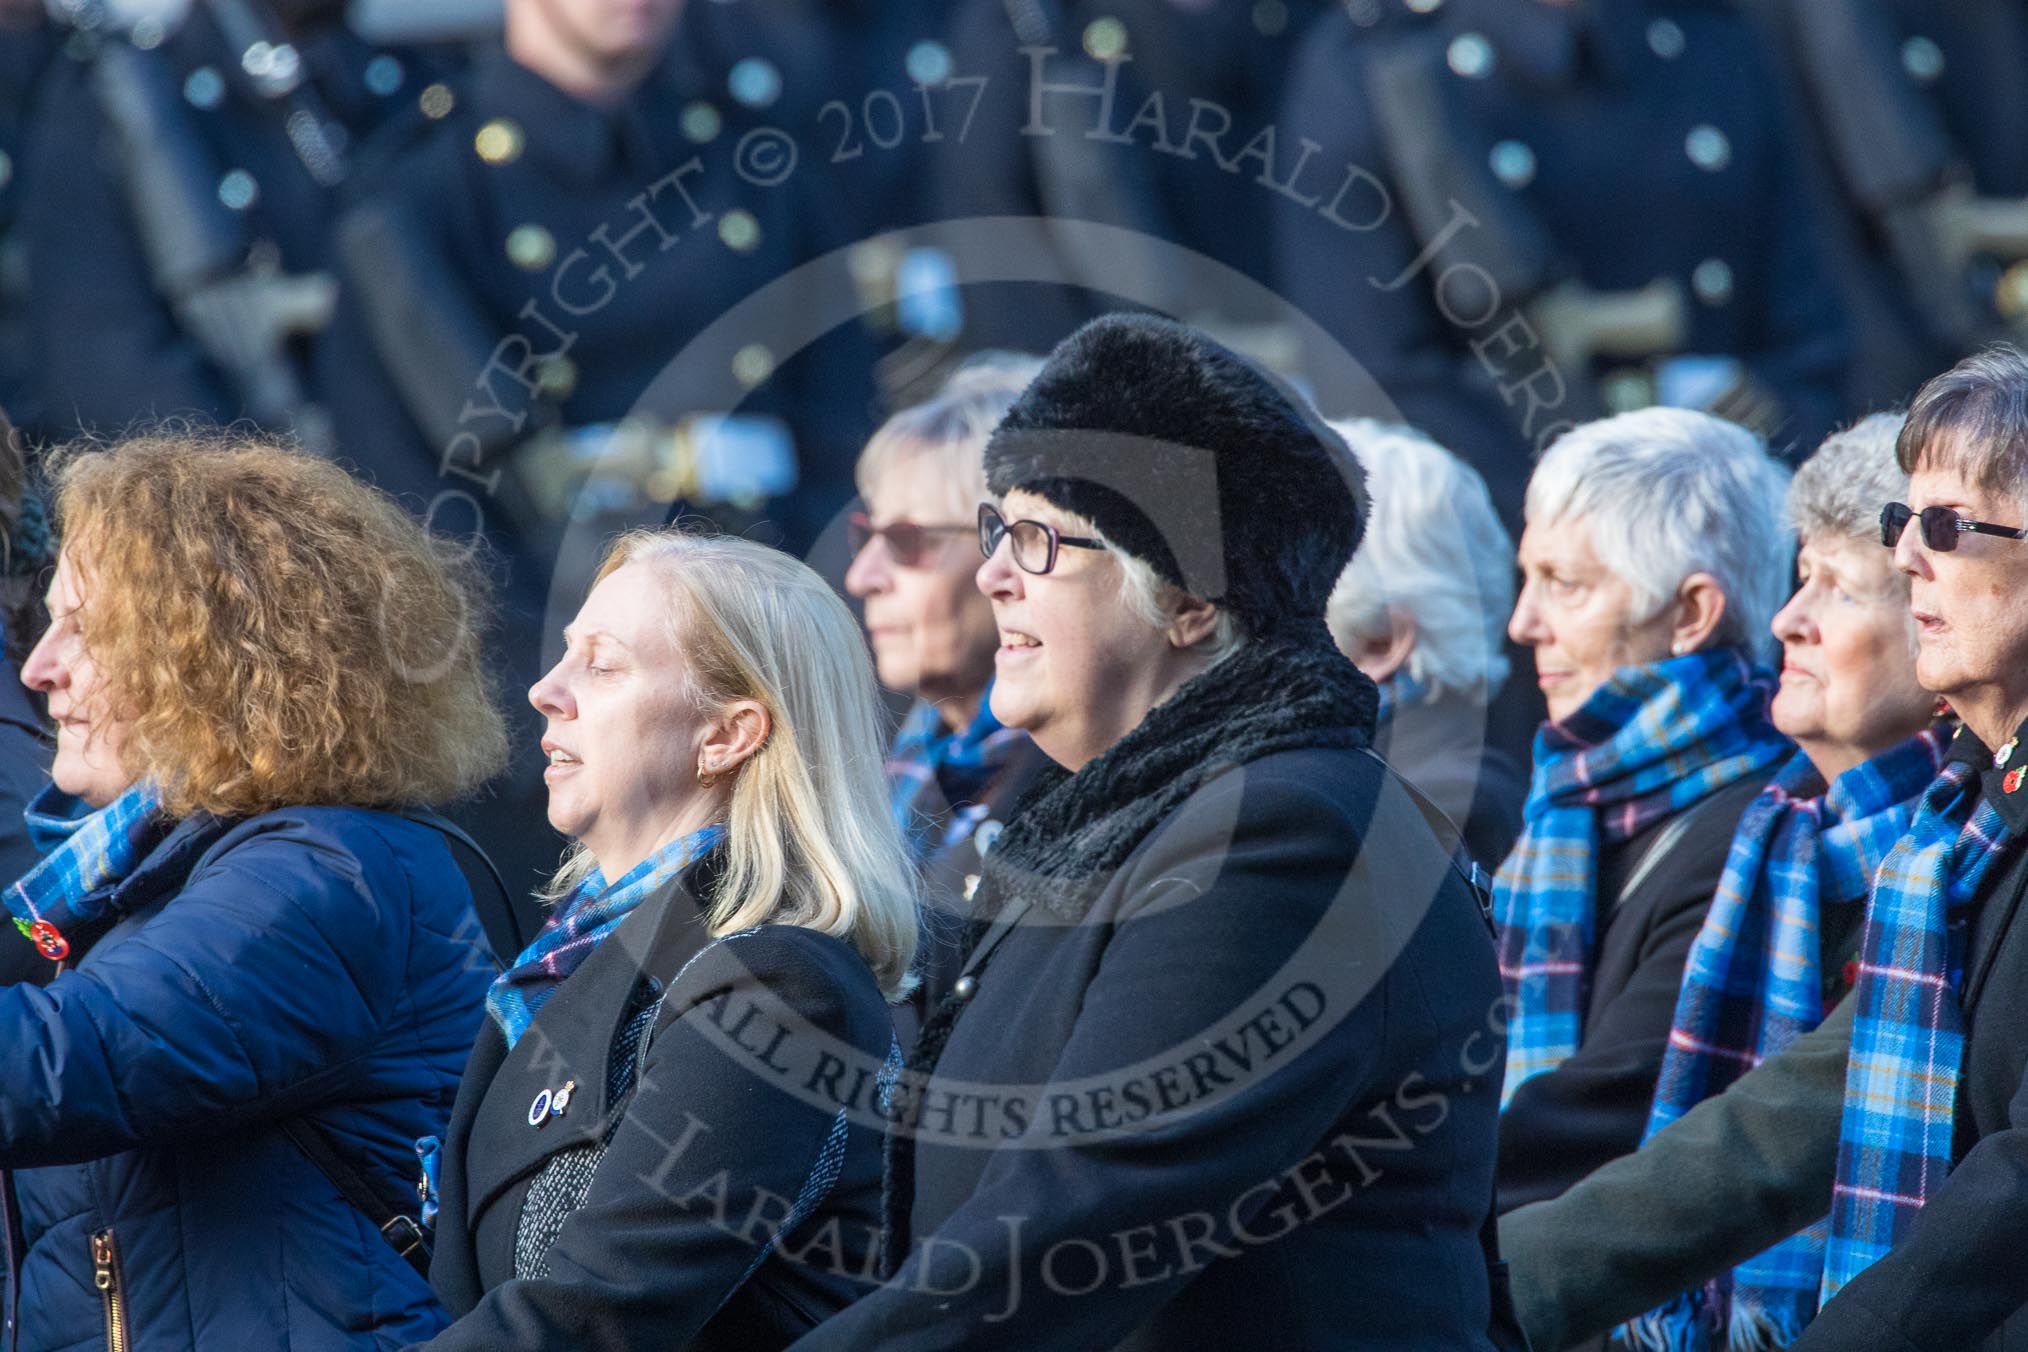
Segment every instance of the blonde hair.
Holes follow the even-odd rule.
[[[51,460],[55,510],[64,546],[81,572],[80,636],[105,680],[108,704],[124,718],[123,769],[157,784],[167,813],[243,817],[295,805],[399,806],[441,802],[476,788],[505,762],[506,732],[480,663],[484,585],[468,557],[430,533],[394,500],[325,460],[253,438],[165,430],[103,448],[87,444],[66,448]]]
[[[707,713],[745,699],[765,706],[772,724],[765,742],[735,771],[726,841],[727,865],[705,918],[708,930],[718,936],[768,923],[801,925],[849,941],[863,956],[889,999],[898,999],[916,984],[911,971],[919,934],[914,866],[887,805],[879,695],[870,659],[854,616],[818,574],[788,554],[742,539],[664,528],[628,532],[608,549],[593,584],[634,563],[651,565],[667,588],[670,625],[689,670],[689,698]],[[553,890],[564,891],[593,866],[581,847],[566,863]]]

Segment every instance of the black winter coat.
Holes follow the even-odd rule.
[[[1258,1345],[1270,1323],[1277,1341],[1302,1348],[1485,1349],[1490,1294],[1478,1230],[1489,1206],[1502,1041],[1487,1025],[1501,996],[1487,928],[1473,892],[1409,795],[1364,745],[1372,697],[1357,735],[1301,697],[1322,683],[1364,681],[1341,657],[1239,654],[1184,688],[1078,776],[1044,781],[988,856],[981,898],[1006,902],[953,993],[965,1002],[926,1086],[896,1117],[919,1126],[913,1146],[912,1253],[895,1278],[798,1344],[803,1348],[1227,1348]],[[1140,841],[1097,873],[1046,855],[1107,859],[1123,839]],[[906,1188],[908,1152],[890,1151],[890,1189]],[[1181,797],[1168,807],[1168,771],[1183,761]],[[930,1047],[948,1008],[924,1032]]]
[[[880,1183],[880,1131],[870,1088],[893,1045],[887,1009],[867,965],[846,942],[801,926],[766,925],[711,941],[694,898],[708,893],[712,854],[643,902],[556,991],[512,1050],[489,1019],[459,1090],[444,1148],[432,1285],[458,1322],[427,1345],[431,1352],[544,1352],[556,1348],[761,1350],[782,1346],[872,1283]],[[556,1157],[606,1139],[609,1147],[590,1173],[589,1191],[546,1250],[546,1277],[517,1280],[516,1245],[532,1183]],[[630,1092],[611,1094],[620,1032],[634,1015],[660,1001]],[[535,1114],[570,1083],[565,1111]]]

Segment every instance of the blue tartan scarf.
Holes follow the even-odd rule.
[[[1526,1080],[1557,1067],[1577,1050],[1593,954],[1597,857],[1601,844],[1620,842],[1787,756],[1793,747],[1766,719],[1774,679],[1730,649],[1621,669],[1568,718],[1540,729],[1522,835],[1494,880],[1494,913],[1501,973],[1509,1008],[1509,1049],[1502,1107]]]
[[[1955,1104],[1965,1032],[1958,985],[1962,955],[1953,951],[1952,922],[1965,917],[1987,872],[2003,853],[2008,838],[1999,812],[1979,794],[1978,765],[1954,758],[1924,794],[1910,829],[1883,864],[1867,910],[1854,1000],[1858,1002],[1849,1061],[1821,1298],[1826,1301],[1894,1246],[1951,1167]]]
[[[486,998],[488,1012],[512,1049],[552,994],[642,902],[719,842],[725,827],[712,824],[659,849],[610,886],[597,868],[580,881],[511,968],[493,981]]]
[[[23,811],[31,843],[45,856],[26,875],[6,888],[3,900],[17,927],[44,956],[54,961],[77,958],[122,916],[111,900],[115,885],[125,879],[174,826],[159,810],[159,795],[147,783],[136,784],[104,808],[94,809],[48,783]]]
[[[1026,733],[1004,727],[990,712],[990,684],[972,722],[958,733],[947,729],[933,704],[919,703],[903,721],[886,762],[893,813],[918,862],[936,851],[962,842],[989,810],[980,801],[994,779],[1026,742]]]
[[[1918,798],[1938,774],[1951,730],[1937,725],[1841,775],[1828,786],[1806,755],[1796,756],[1743,813],[1717,890],[1690,955],[1644,1141],[1816,1026],[1824,1015],[1820,918],[1827,906],[1863,902],[1881,862],[1908,828]],[[1698,1352],[1726,1346],[1761,1349],[1789,1346],[1816,1312],[1828,1224],[1822,1221],[1714,1281],[1657,1309],[1629,1327],[1629,1341],[1657,1352]]]

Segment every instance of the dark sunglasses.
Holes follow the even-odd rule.
[[[866,514],[855,512],[848,516],[846,533],[849,550],[855,557],[877,537],[884,540],[895,563],[907,567],[921,566],[942,539],[971,533],[973,526],[923,524],[903,520],[876,527]]]
[[[1923,509],[1918,515],[1905,503],[1889,502],[1882,507],[1879,520],[1882,545],[1895,548],[1910,521],[1919,518],[1922,541],[1930,549],[1937,552],[1949,552],[1956,549],[1961,533],[1978,533],[2014,539],[2028,539],[2028,530],[1965,519],[1948,507],[1936,506]]]
[[[1104,549],[1103,543],[1095,538],[1062,536],[1050,525],[1031,519],[1021,519],[1010,523],[990,504],[981,503],[978,515],[978,536],[981,554],[990,559],[1003,539],[1010,540],[1013,561],[1022,570],[1035,575],[1045,575],[1056,566],[1059,545],[1087,549]]]

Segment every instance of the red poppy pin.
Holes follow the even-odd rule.
[[[2009,771],[2003,779],[2002,787],[2005,793],[2012,794],[2020,788],[2024,777],[2024,768],[2016,768]]]
[[[52,961],[62,961],[69,952],[68,942],[54,926],[45,921],[38,921],[30,928],[29,936],[39,951]]]

